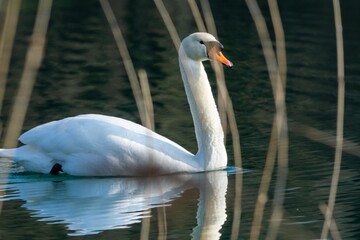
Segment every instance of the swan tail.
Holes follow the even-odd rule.
[[[48,174],[55,170],[52,169],[55,163],[54,163],[52,158],[40,151],[30,146],[26,145],[18,148],[10,149],[0,149],[0,158],[11,158],[15,162],[16,162],[25,168],[26,171]]]
[[[14,149],[0,149],[0,158],[13,158],[15,156],[16,148],[12,148]]]

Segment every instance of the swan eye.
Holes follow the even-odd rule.
[[[201,40],[200,39],[200,44],[204,44],[205,43]]]

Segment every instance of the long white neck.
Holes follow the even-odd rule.
[[[197,142],[198,144],[198,151],[194,158],[203,168],[203,170],[211,170],[223,168],[227,165],[227,156],[224,144],[224,135],[219,115],[207,76],[203,64],[199,61],[195,61],[186,56],[183,46],[180,46],[179,53],[179,64],[184,85],[194,123]]]

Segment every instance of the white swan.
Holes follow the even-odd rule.
[[[81,115],[47,123],[36,127],[22,134],[19,139],[24,145],[14,149],[0,149],[0,157],[10,157],[24,167],[27,171],[38,172],[47,174],[62,171],[70,175],[87,176],[134,176],[152,174],[165,174],[179,172],[198,172],[221,169],[227,166],[227,155],[223,140],[223,131],[216,106],[202,61],[209,59],[214,59],[231,68],[233,64],[220,53],[223,47],[210,33],[193,33],[183,40],[179,49],[179,64],[184,85],[193,118],[198,146],[198,151],[195,155],[191,153],[172,141],[138,124],[119,118],[95,114]]]

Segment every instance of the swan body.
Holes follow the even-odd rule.
[[[47,123],[36,127],[22,134],[19,139],[24,145],[14,149],[0,149],[0,157],[11,157],[28,171],[37,172],[48,174],[53,172],[55,166],[67,174],[81,176],[135,176],[153,174],[166,174],[180,172],[198,172],[221,169],[227,166],[227,156],[223,140],[223,133],[219,116],[202,61],[209,59],[215,59],[230,67],[232,63],[221,54],[222,46],[213,36],[207,33],[194,33],[184,39],[179,49],[179,64],[185,89],[193,118],[198,146],[198,152],[194,155],[176,143],[138,124],[124,119],[108,116],[93,114],[81,115]]]

